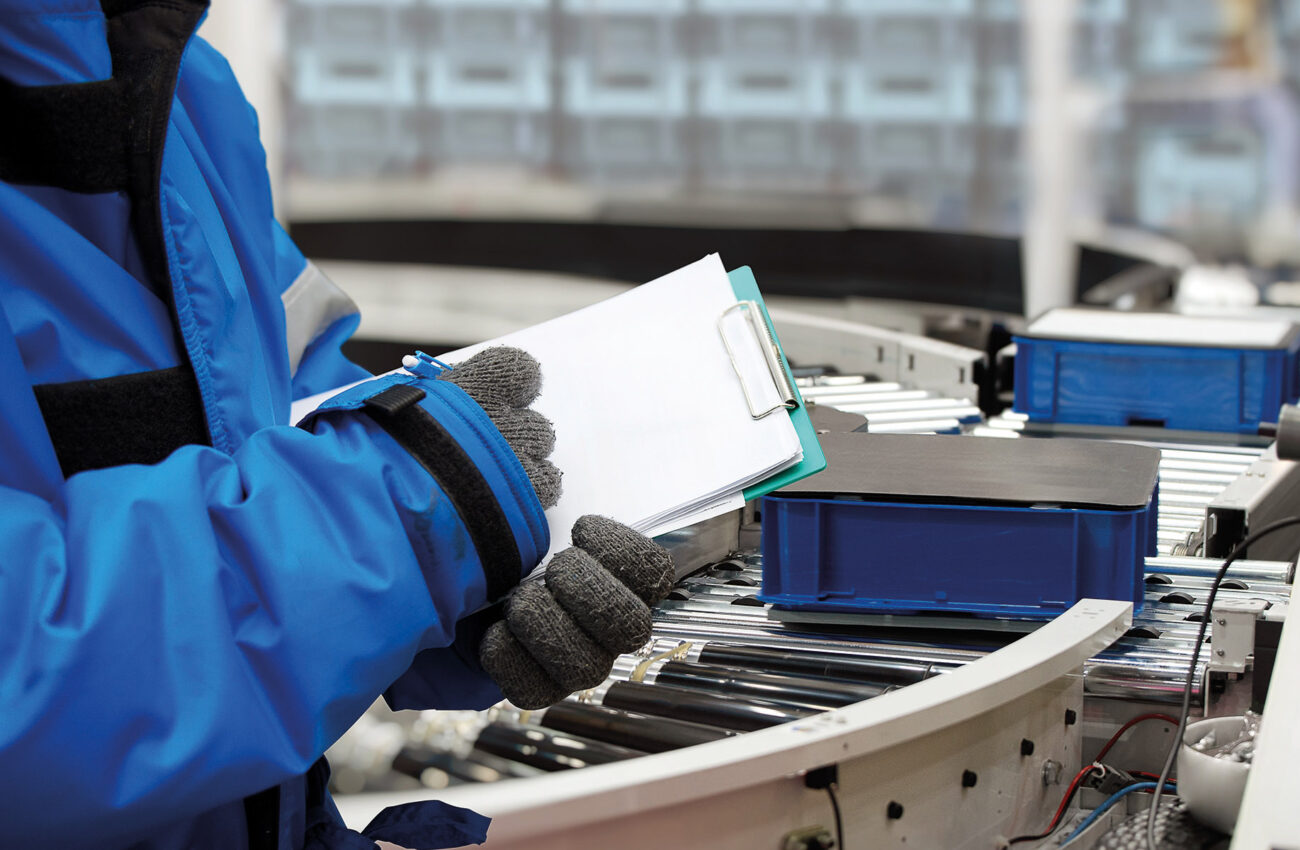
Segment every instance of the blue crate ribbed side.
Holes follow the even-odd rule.
[[[781,608],[842,613],[963,612],[986,616],[1049,618],[1085,597],[1132,601],[1135,611],[1142,607],[1144,557],[1156,553],[1156,493],[1144,508],[1125,510],[861,501],[838,499],[768,497],[762,504],[763,591],[759,598]]]
[[[1037,421],[1110,426],[1147,425],[1178,429],[1256,434],[1261,421],[1273,421],[1281,404],[1296,401],[1299,338],[1290,340],[1285,348],[1256,349],[1130,344],[1016,337],[1014,409]]]

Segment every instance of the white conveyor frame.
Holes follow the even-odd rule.
[[[1300,847],[1300,808],[1297,804],[1296,783],[1297,759],[1300,755],[1300,622],[1283,627],[1259,731],[1256,749],[1231,845],[1231,850],[1269,850]],[[1300,596],[1293,585],[1288,612],[1296,612]]]
[[[553,846],[538,840],[601,823],[609,846],[634,847],[652,839],[654,819],[673,819],[677,807],[714,797],[721,798],[825,765],[858,759],[931,735],[1051,687],[1124,634],[1131,621],[1131,604],[1108,600],[1083,600],[1054,620],[1013,643],[970,664],[873,699],[791,723],[685,749],[615,763],[495,784],[458,786],[435,794],[440,799],[493,817],[488,847]],[[348,825],[359,828],[386,806],[436,796],[430,791],[383,794],[360,794],[338,800]]]

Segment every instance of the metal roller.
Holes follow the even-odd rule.
[[[1095,657],[1085,668],[1085,673],[1094,666],[1111,670],[1111,674],[1085,678],[1085,690],[1091,694],[1094,683],[1106,695],[1156,702],[1177,701],[1177,693],[1169,689],[1169,682],[1184,674],[1190,657],[1197,624],[1180,622],[1176,624],[1160,623],[1161,640],[1137,638],[1125,639]],[[721,622],[715,627],[695,621],[690,628],[683,626],[689,619],[672,623],[676,630],[656,625],[656,635],[687,640],[714,640],[742,642],[748,645],[764,644],[796,654],[802,649],[833,647],[841,652],[893,650],[893,658],[911,664],[964,663],[982,656],[987,651],[973,648],[955,649],[904,641],[886,645],[872,641],[858,641],[842,635],[829,639],[800,633],[752,614],[725,618],[733,623],[731,629]],[[960,635],[952,635],[949,640],[960,640]]]
[[[548,772],[512,759],[504,758],[480,751],[472,751],[463,757],[442,751],[405,748],[393,760],[392,769],[397,772],[420,780],[428,785],[430,771],[440,774],[444,781],[437,784],[494,782],[510,778],[526,778]]]
[[[604,706],[644,714],[680,719],[740,731],[750,731],[804,718],[820,712],[814,709],[799,708],[750,699],[737,699],[673,687],[648,685],[634,682],[614,682],[592,696],[593,700]]]
[[[1148,573],[1213,577],[1221,565],[1221,561],[1191,557],[1163,555],[1146,558],[1146,568]],[[1252,579],[1266,579],[1285,583],[1290,565],[1286,562],[1243,560],[1232,563],[1229,575],[1248,581]]]
[[[483,728],[474,745],[476,750],[547,771],[556,771],[607,763],[636,757],[644,753],[634,749],[582,738],[548,729],[492,723]]]
[[[849,683],[783,674],[774,674],[707,664],[667,661],[648,671],[644,682],[751,699],[762,699],[781,705],[820,710],[828,710],[877,696],[897,687],[886,683]]]
[[[738,666],[767,671],[791,673],[803,676],[822,676],[843,680],[904,685],[913,683],[937,674],[940,668],[932,662],[915,662],[865,656],[836,655],[832,653],[809,651],[785,651],[777,649],[709,642],[694,652],[695,658],[704,663],[728,666]]]
[[[647,752],[662,752],[708,742],[736,734],[733,730],[675,719],[645,715],[593,704],[570,701],[562,702],[540,712],[534,712],[531,719],[549,729],[603,742]]]

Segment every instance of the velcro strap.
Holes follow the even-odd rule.
[[[117,466],[130,463],[151,464],[163,460],[179,447],[190,444],[211,445],[204,406],[194,374],[188,367],[176,367],[101,379],[37,385],[33,389],[65,478],[86,470]]]
[[[113,73],[111,80],[24,87],[0,78],[0,108],[8,122],[0,136],[0,180],[25,185],[46,185],[86,194],[125,190],[131,199],[131,223],[148,276],[146,283],[163,302],[171,303],[171,283],[160,204],[160,185],[164,145],[180,62],[189,39],[207,9],[208,0],[101,0]]]
[[[410,384],[400,384],[389,387],[365,400],[364,407],[370,410],[377,410],[390,416],[398,413],[423,399],[426,395],[424,390]]]
[[[0,78],[0,109],[5,113],[8,128],[0,138],[0,179],[17,184],[54,186],[76,192],[99,193],[128,189],[128,135],[124,129],[128,118],[120,85],[112,80],[25,88]]]

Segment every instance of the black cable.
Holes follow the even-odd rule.
[[[1207,599],[1184,686],[1179,725],[1179,733],[1174,736],[1153,793],[1146,824],[1146,839],[1148,850],[1158,850],[1155,834],[1155,824],[1163,787],[1168,779],[1183,739],[1189,714],[1192,689],[1201,648],[1212,614],[1212,607],[1220,586],[1231,564],[1239,558],[1251,544],[1276,531],[1300,524],[1300,515],[1273,522],[1248,535],[1235,545],[1215,576]]]
[[[843,834],[841,812],[835,792],[836,784],[832,782],[824,787],[827,792],[833,809],[836,834],[836,849],[843,850]]]

